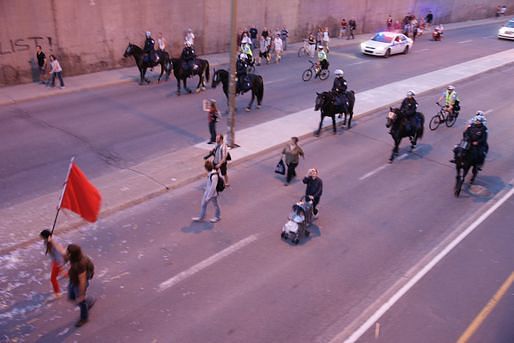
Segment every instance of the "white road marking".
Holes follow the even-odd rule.
[[[370,62],[367,60],[363,60],[361,61],[356,62],[348,64],[347,65],[347,66],[352,65],[356,65]]]
[[[259,235],[255,234],[245,238],[234,244],[215,254],[193,266],[186,270],[163,282],[159,286],[158,292],[161,292],[171,287],[192,276],[202,270],[210,266],[224,258],[241,249],[251,243],[257,240],[258,236]]]
[[[430,50],[427,48],[423,48],[425,49],[415,50],[415,52],[421,52]]]
[[[360,177],[359,180],[361,181],[377,173],[383,169],[390,165],[391,164],[386,164],[388,165],[383,165],[370,172],[367,173]]]
[[[514,194],[514,188],[511,188],[508,192],[501,197],[498,201],[472,223],[461,233],[456,238],[450,242],[430,261],[420,270],[403,286],[390,298],[354,332],[346,339],[345,338],[344,343],[351,343],[355,342],[383,315],[424,276],[460,243],[464,239],[470,234],[505,202]],[[343,341],[345,332],[343,331],[331,340],[330,343],[341,342]],[[438,249],[441,247],[436,247],[433,251]],[[514,178],[510,183],[511,185],[514,181]]]
[[[385,164],[381,166],[372,171],[365,174],[358,179],[361,181],[379,172],[387,167],[391,165],[392,164]],[[408,153],[405,153],[396,158],[396,160],[400,160],[406,158],[408,155]]]
[[[473,40],[463,40],[465,41],[460,41],[457,43],[462,44],[473,42],[471,41]]]
[[[285,78],[281,78],[283,79],[274,80],[265,82],[264,84],[266,85],[274,83],[284,81],[289,79]]]

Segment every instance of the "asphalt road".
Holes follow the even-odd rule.
[[[0,167],[0,206],[9,206],[52,191],[60,189],[70,157],[75,155],[88,176],[95,177],[120,168],[127,168],[148,159],[195,144],[208,138],[206,114],[201,110],[201,100],[205,98],[216,98],[224,110],[224,99],[221,89],[211,89],[200,95],[186,95],[178,97],[175,93],[177,81],[173,80],[165,84],[141,87],[136,83],[60,96],[7,106],[0,108],[0,152],[3,161]],[[511,42],[495,39],[497,23],[448,31],[444,42],[432,42],[427,35],[417,40],[411,53],[406,56],[397,56],[387,59],[361,55],[357,44],[330,50],[331,71],[342,66],[350,83],[350,88],[358,92],[501,51],[512,47]],[[240,111],[236,122],[240,129],[314,106],[314,92],[330,89],[333,77],[324,82],[317,80],[305,83],[301,79],[301,74],[308,66],[307,59],[288,54],[281,64],[258,67],[257,72],[263,75],[265,82],[264,106],[259,110],[248,113]],[[241,110],[251,98],[248,94],[238,98],[238,106]],[[223,132],[221,123],[218,129]]]
[[[312,237],[295,246],[281,240],[279,234],[292,204],[302,195],[305,187],[298,181],[286,188],[272,171],[279,156],[278,151],[241,164],[230,170],[232,186],[221,195],[222,221],[216,224],[192,223],[190,218],[197,214],[201,192],[201,181],[103,219],[95,225],[60,237],[66,242],[78,242],[95,261],[97,272],[89,293],[99,298],[91,314],[91,322],[79,330],[72,328],[79,312],[63,300],[47,303],[43,300],[49,290],[47,262],[39,244],[1,258],[5,270],[0,278],[0,332],[11,339],[19,337],[31,342],[79,341],[230,342],[327,342],[357,325],[362,314],[372,312],[385,294],[402,282],[427,254],[467,222],[490,207],[513,183],[514,167],[511,112],[514,66],[507,66],[456,84],[463,104],[462,114],[454,128],[441,127],[435,132],[426,131],[417,151],[387,165],[392,143],[385,127],[385,111],[379,111],[357,121],[351,130],[301,142],[307,155],[297,170],[301,175],[312,165],[319,168],[325,187]],[[507,207],[500,209],[446,259],[384,317],[382,337],[398,342],[411,342],[415,330],[403,331],[404,325],[431,325],[422,332],[431,332],[439,342],[454,341],[501,283],[512,268],[512,251],[506,248],[514,242],[511,231],[512,198]],[[454,168],[448,161],[452,147],[459,141],[467,120],[476,109],[488,110],[491,149],[485,167],[472,187],[466,186],[459,200],[453,197]],[[483,328],[511,334],[508,322],[512,312],[502,303]],[[445,331],[431,331],[451,312],[458,312],[451,300],[458,289],[464,315],[458,322],[449,320]],[[401,309],[416,307],[421,313],[428,298],[419,299],[421,293],[439,298],[432,305],[439,310],[419,320]],[[438,92],[430,92],[417,98],[428,120],[433,113]],[[461,273],[474,281],[472,287],[461,287],[459,283],[471,284],[453,275],[463,259],[473,264]],[[487,256],[475,253],[477,248],[496,253],[501,268],[487,268]],[[401,63],[407,59],[376,60],[370,63]],[[452,280],[443,287],[436,280],[451,276]],[[477,277],[471,266],[488,270]],[[401,144],[400,154],[407,153],[408,143]],[[375,341],[367,333],[361,341]]]

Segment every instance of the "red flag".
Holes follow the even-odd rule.
[[[82,171],[72,162],[65,191],[61,203],[61,208],[66,208],[78,214],[86,220],[94,223],[97,220],[100,209],[101,200],[101,196],[99,192],[90,182]]]

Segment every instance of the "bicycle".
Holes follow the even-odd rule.
[[[299,49],[297,55],[298,53],[298,57],[309,56],[311,56],[311,49],[310,44],[309,44],[307,39],[304,39],[304,45],[301,47]]]
[[[456,122],[459,112],[456,110],[452,113],[449,112],[446,105],[442,105],[438,102],[436,103],[440,108],[440,109],[438,113],[432,117],[429,123],[429,128],[433,131],[437,129],[441,123],[445,123],[447,127],[452,127]]]
[[[312,65],[302,73],[302,77],[303,81],[308,81],[313,77],[311,76],[315,75],[321,79],[319,80],[325,80],[329,77],[330,73],[331,72],[327,69],[323,69],[319,70],[317,69],[321,67],[317,67],[316,63],[309,60],[309,61]]]

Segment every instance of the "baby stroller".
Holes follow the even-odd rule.
[[[304,196],[299,201],[292,206],[292,210],[288,218],[289,218],[288,222],[283,226],[281,234],[281,238],[285,240],[291,239],[292,243],[296,245],[299,243],[301,237],[308,237],[310,233],[307,228],[312,223],[313,215],[313,204],[312,200],[306,200]]]

